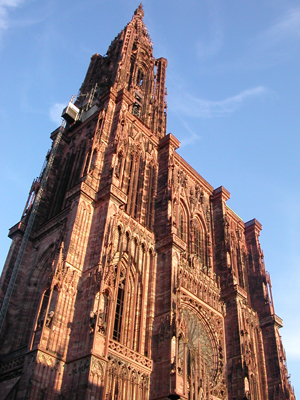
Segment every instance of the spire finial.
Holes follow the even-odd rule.
[[[141,18],[142,20],[144,16],[143,5],[141,2],[140,4],[136,10],[135,9],[134,15],[135,15]]]

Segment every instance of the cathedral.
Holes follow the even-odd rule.
[[[1,327],[0,338],[0,399],[4,400],[126,400],[164,400],[171,399],[194,400],[296,400],[287,371],[285,355],[279,332],[283,322],[274,312],[270,277],[265,268],[263,254],[259,240],[262,225],[255,219],[244,222],[226,204],[231,194],[223,187],[214,188],[177,153],[180,143],[175,136],[166,133],[167,106],[165,85],[167,62],[165,58],[154,58],[152,43],[143,19],[144,11],[140,4],[130,21],[111,43],[105,56],[94,54],[77,97],[71,100],[62,113],[64,124],[51,133],[52,147],[47,155],[41,175],[33,182],[21,220],[8,231],[12,241],[0,282]]]

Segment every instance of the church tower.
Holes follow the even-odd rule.
[[[191,400],[228,399],[274,400],[295,399],[286,370],[284,352],[278,331],[283,322],[274,313],[270,276],[266,272],[259,242],[260,224],[255,220],[245,223],[225,204],[231,194],[223,187],[215,189],[175,151],[181,143],[171,134],[166,135],[166,58],[154,59],[151,39],[143,20],[144,12],[141,4],[127,25],[112,42],[105,56],[93,55],[78,97],[67,106],[62,115],[67,123],[50,134],[53,143],[40,176],[33,182],[21,220],[8,231],[12,242],[0,283],[0,301],[3,323],[0,335],[0,397],[7,400],[133,399],[138,400],[179,399]]]

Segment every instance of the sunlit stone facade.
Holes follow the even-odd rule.
[[[273,400],[294,399],[285,364],[285,357],[279,333],[282,322],[274,313],[270,278],[265,269],[263,255],[259,242],[261,224],[255,219],[245,223],[225,204],[231,194],[223,187],[215,189],[175,151],[181,143],[171,134],[166,135],[166,117],[165,84],[167,61],[163,58],[155,59],[150,38],[143,21],[143,7],[139,6],[130,22],[112,42],[105,56],[93,55],[86,76],[75,104],[80,111],[79,120],[67,124],[54,161],[21,265],[0,338],[0,399],[91,399],[191,399],[230,399]],[[33,184],[21,221],[9,230],[12,243],[1,279],[0,304],[4,298],[23,236],[41,180],[40,176]],[[58,129],[50,134],[53,141],[58,133]]]

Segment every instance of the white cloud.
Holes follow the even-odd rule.
[[[200,136],[196,134],[194,130],[190,128],[189,124],[182,120],[181,121],[181,122],[185,128],[185,132],[189,132],[189,136],[187,136],[185,135],[183,139],[179,138],[180,142],[180,148],[182,148],[188,145],[194,144],[197,141],[201,139],[201,137]]]
[[[49,113],[50,120],[54,122],[55,124],[59,124],[60,125],[62,120],[61,117],[62,111],[65,107],[67,103],[56,103],[50,108]]]
[[[242,91],[242,92],[234,96],[219,101],[215,101],[197,98],[189,95],[185,95],[180,102],[177,103],[177,108],[186,115],[193,117],[204,118],[220,117],[224,117],[232,113],[242,105],[242,103],[251,98],[261,96],[267,93],[268,91],[265,87],[261,86],[257,87]]]
[[[276,24],[261,35],[261,39],[263,40],[265,45],[275,45],[291,39],[300,39],[300,7],[298,8],[292,9],[286,12],[282,19],[276,23]]]
[[[256,37],[241,66],[250,66],[258,68],[264,68],[284,62],[295,56],[299,55],[300,45],[299,47],[300,39],[300,7],[288,10],[276,23]]]
[[[8,16],[9,10],[20,6],[25,1],[23,0],[0,0],[0,34],[1,34],[3,30],[8,29],[10,25]]]

